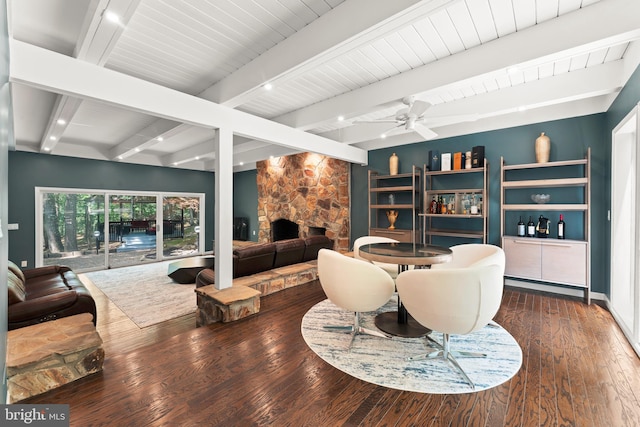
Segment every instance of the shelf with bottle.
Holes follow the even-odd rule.
[[[482,192],[475,189],[464,189],[453,192],[450,190],[438,190],[425,192],[426,196],[426,200],[431,200],[428,206],[425,206],[425,212],[421,215],[429,217],[439,217],[445,215],[454,218],[463,218],[482,217],[483,203],[483,196]]]
[[[419,237],[419,228],[417,222],[417,215],[419,211],[421,190],[420,186],[421,180],[421,169],[413,165],[410,172],[391,175],[382,175],[374,171],[369,171],[368,205],[369,217],[369,234],[388,237],[404,242],[417,242]]]
[[[534,215],[528,215],[528,222],[526,216],[519,215],[515,233],[505,232],[504,237],[528,238],[548,240],[570,240],[578,242],[585,241],[580,238],[570,239],[566,239],[566,224],[564,220],[564,214],[560,214],[559,219],[555,222],[541,215],[537,217]]]
[[[424,243],[452,244],[451,240],[446,238],[459,238],[479,240],[486,244],[488,229],[488,210],[484,204],[488,200],[488,177],[489,165],[485,158],[481,167],[467,169],[457,169],[445,171],[430,171],[425,164],[424,175],[424,204],[421,216],[423,220]]]
[[[502,157],[500,179],[501,239],[506,258],[505,277],[584,288],[585,303],[590,304],[590,148],[584,158],[561,161],[507,165]],[[545,193],[538,195],[537,190]],[[531,194],[531,189],[537,189]]]

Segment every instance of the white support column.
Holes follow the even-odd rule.
[[[233,238],[233,134],[230,128],[225,127],[217,130],[214,140],[215,158],[215,225],[214,236],[215,242],[214,246],[215,260],[215,288],[220,290],[231,287],[233,278],[233,260],[232,256],[233,248],[232,242]]]

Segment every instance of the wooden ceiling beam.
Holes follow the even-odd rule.
[[[19,41],[12,39],[10,43],[10,81],[63,95],[101,102],[105,104],[191,125],[214,129],[228,127],[235,134],[262,141],[303,151],[313,152],[359,164],[366,164],[368,160],[367,151],[302,131],[262,118],[183,93],[165,87]]]

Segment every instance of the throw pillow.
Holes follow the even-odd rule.
[[[8,270],[8,303],[9,305],[24,301],[26,297],[26,290],[23,282],[12,270]]]
[[[8,266],[9,270],[13,272],[16,276],[22,280],[23,284],[27,281],[26,280],[24,274],[20,268],[16,264],[9,260],[8,261]]]

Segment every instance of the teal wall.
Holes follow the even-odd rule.
[[[591,147],[591,185],[592,243],[591,247],[592,291],[609,294],[610,224],[608,218],[611,196],[611,131],[640,101],[640,67],[638,67],[606,113],[492,131],[428,142],[424,142],[387,149],[382,149],[369,152],[369,164],[365,167],[352,164],[352,219],[351,240],[367,234],[367,168],[388,173],[388,158],[394,152],[400,157],[400,173],[410,170],[412,164],[423,166],[427,161],[427,152],[434,149],[444,152],[466,151],[476,145],[484,145],[490,165],[489,192],[490,215],[489,228],[489,243],[499,244],[500,218],[499,204],[500,196],[499,184],[500,180],[499,169],[500,155],[510,164],[535,162],[534,139],[543,131],[552,139],[551,160],[561,160],[584,157],[587,147]],[[577,228],[574,222],[571,227]]]
[[[389,157],[394,151],[400,159],[400,172],[409,172],[413,164],[422,168],[427,161],[429,149],[444,152],[468,151],[475,145],[485,145],[485,157],[489,163],[489,243],[500,245],[500,156],[504,156],[506,164],[535,163],[534,141],[543,131],[552,139],[550,160],[565,160],[585,157],[587,147],[591,147],[592,165],[592,260],[603,259],[605,237],[608,200],[605,193],[607,166],[603,160],[607,158],[608,149],[605,130],[606,118],[605,113],[587,116],[473,134],[377,150],[369,152],[369,166],[352,165],[352,240],[367,233],[368,216],[367,207],[367,169],[373,169],[387,174],[389,169]],[[604,270],[601,263],[592,263],[592,282],[594,291],[600,292],[604,291]],[[548,217],[555,223],[557,213],[548,213]],[[570,224],[573,230],[581,229],[581,224]]]
[[[32,268],[35,264],[35,187],[77,188],[83,189],[141,191],[183,192],[205,193],[205,250],[212,250],[214,230],[214,173],[206,172],[105,161],[92,160],[43,154],[22,152],[10,152],[8,172],[8,222],[19,224],[19,230],[11,231],[9,245],[9,260],[26,260]]]
[[[249,240],[253,241],[257,241],[258,237],[258,230],[259,226],[257,213],[258,207],[257,174],[257,170],[253,170],[234,173],[234,217],[245,217],[249,219]]]

